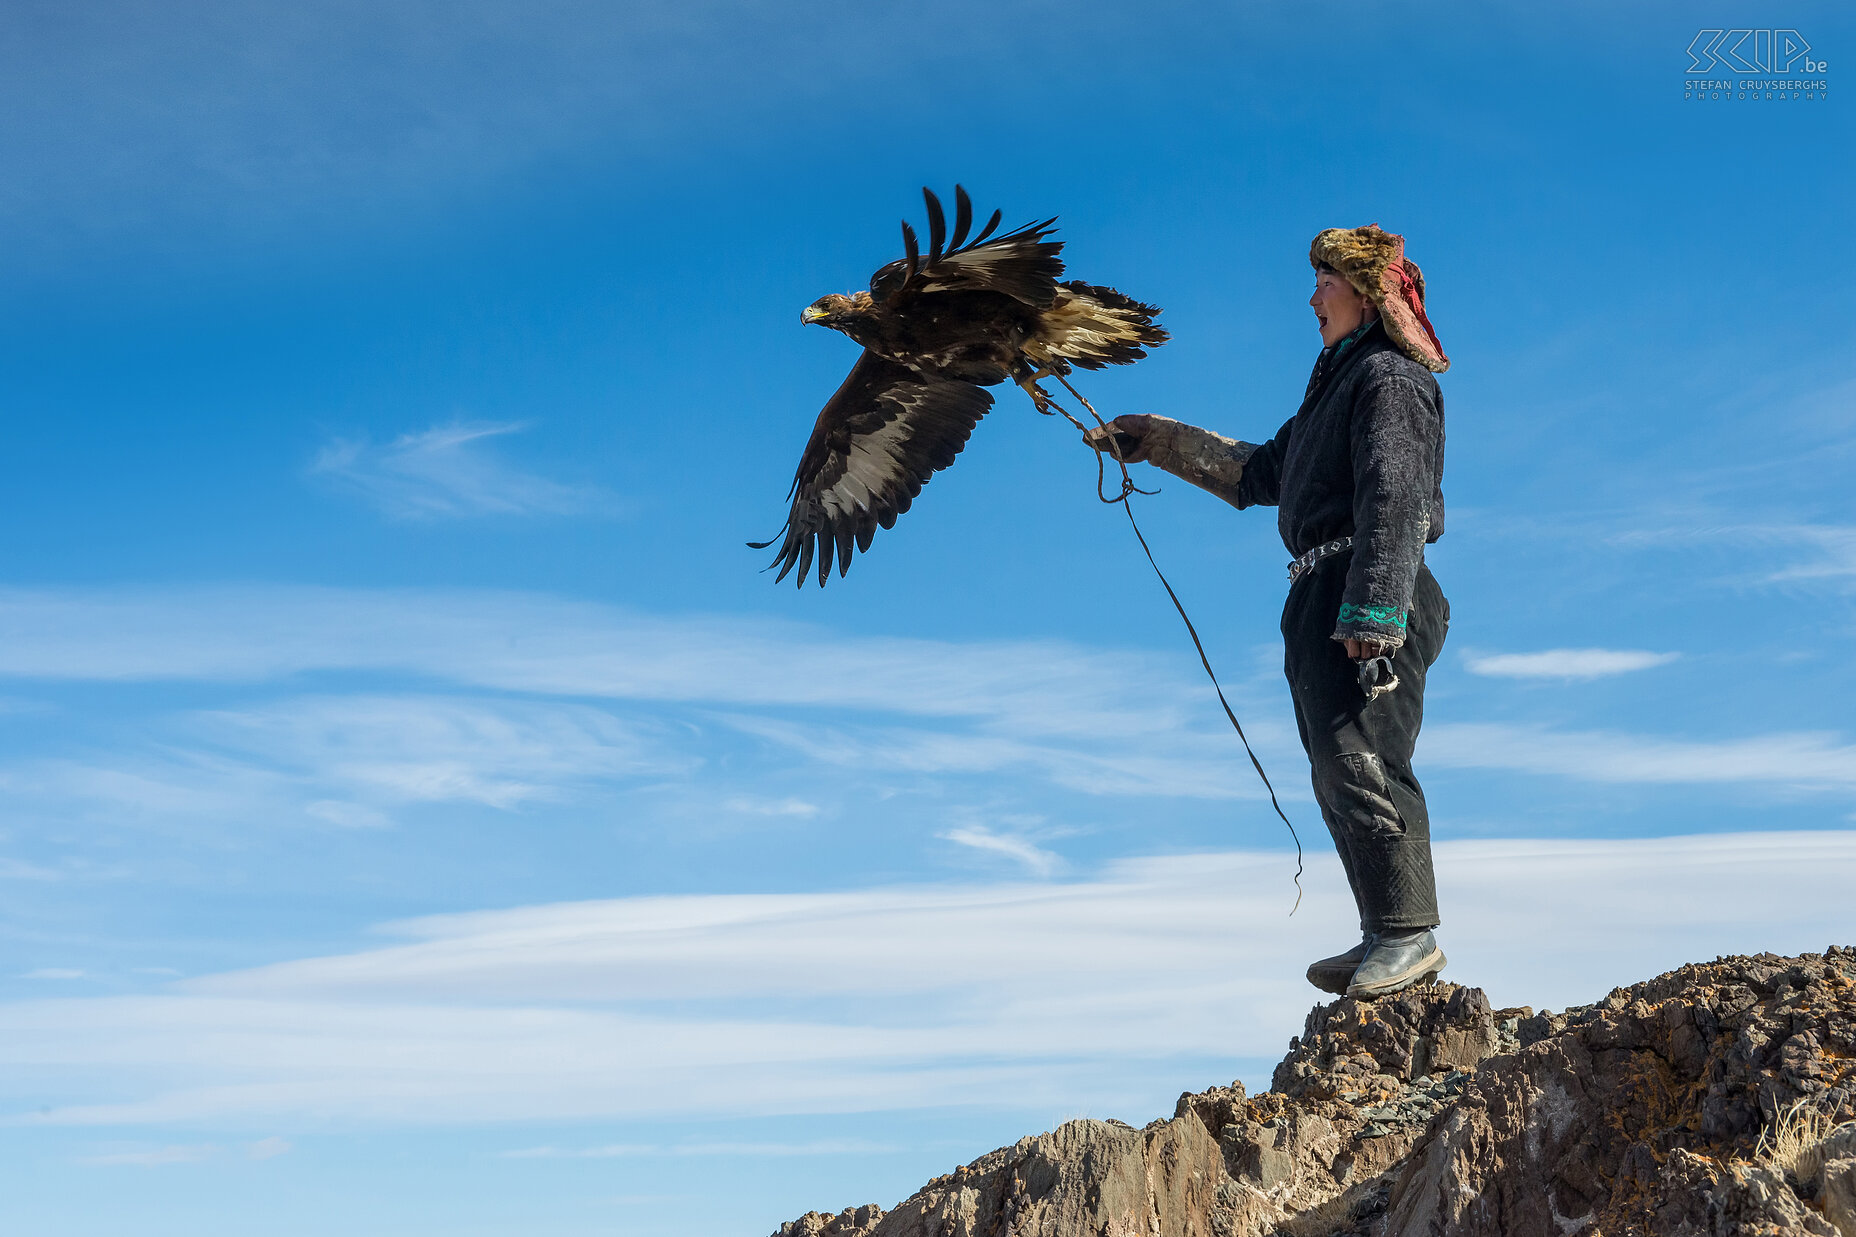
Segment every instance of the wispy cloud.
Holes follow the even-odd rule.
[[[940,834],[941,838],[962,846],[1007,857],[1018,862],[1034,875],[1047,878],[1065,865],[1062,856],[1041,847],[1022,835],[995,832],[983,826],[974,825],[956,828]]]
[[[1557,731],[1542,727],[1481,723],[1446,723],[1427,727],[1421,742],[1420,761],[1459,768],[1504,769],[1602,782],[1661,784],[1780,784],[1807,789],[1856,788],[1856,747],[1834,734],[1815,732],[1783,732],[1715,741],[1694,741],[1612,731]]]
[[[520,470],[497,458],[490,441],[523,430],[520,423],[475,423],[450,425],[404,435],[382,446],[363,440],[338,440],[322,448],[311,465],[312,474],[325,476],[367,499],[395,518],[426,520],[491,515],[572,515],[610,512],[614,507],[610,496],[595,488],[564,485]]]
[[[1819,587],[1842,591],[1856,586],[1856,525],[1779,521],[1745,522],[1703,517],[1681,527],[1654,526],[1611,535],[1607,541],[1637,549],[1691,551],[1697,547],[1736,547],[1733,563],[1723,568],[1725,581],[1740,586],[1770,586]],[[1757,549],[1757,556],[1749,556],[1745,548]]]
[[[1465,657],[1465,664],[1472,673],[1489,677],[1590,679],[1618,675],[1666,664],[1679,658],[1679,653],[1595,648],[1561,648],[1529,653],[1473,654]]]
[[[392,817],[378,807],[344,800],[318,799],[305,804],[303,811],[312,818],[344,829],[372,829],[389,827],[394,823]]]
[[[651,717],[620,717],[612,708],[555,700],[422,693],[401,695],[289,696],[232,709],[186,711],[146,722],[137,742],[84,758],[41,757],[0,764],[0,783],[15,809],[45,819],[186,829],[243,829],[256,822],[310,824],[351,830],[391,828],[410,808],[440,804],[480,806],[507,812],[575,802],[649,779],[687,779],[706,759],[699,737]],[[49,880],[61,873],[1,861],[0,875]]]
[[[869,724],[853,730],[757,715],[727,714],[722,717],[733,728],[795,751],[813,762],[864,771],[879,770],[935,775],[1037,772],[1056,785],[1089,794],[1120,795],[1160,794],[1196,798],[1262,798],[1266,793],[1253,776],[1230,760],[1232,740],[1225,734],[1184,728],[1155,736],[1124,732],[1113,750],[1040,737],[1035,723],[1018,728],[985,721],[972,730]],[[1247,728],[1262,752],[1291,756],[1280,727],[1261,721]]]
[[[293,1149],[293,1144],[282,1138],[273,1136],[258,1140],[247,1144],[245,1149],[247,1158],[255,1160],[267,1160],[286,1154]]]
[[[503,805],[547,796],[552,785],[631,770],[685,771],[700,755],[695,742],[681,749],[653,723],[581,703],[496,700],[485,693],[728,708],[698,717],[830,766],[934,776],[1024,770],[1086,794],[1164,794],[1216,798],[1260,794],[1216,720],[1208,692],[1165,658],[1047,641],[941,641],[859,637],[780,621],[657,616],[530,595],[295,589],[201,589],[169,594],[0,594],[0,675],[85,680],[276,680],[317,671],[406,676],[471,690],[465,695],[304,697],[194,715],[169,742],[199,748],[187,765],[122,762],[106,772],[95,758],[13,773],[13,780],[95,801],[220,816],[236,801],[293,793],[315,818],[346,827],[380,825],[394,801],[469,800]],[[1258,716],[1252,734],[1267,758],[1300,759],[1287,724]],[[730,809],[776,816],[801,812],[792,796],[748,795]],[[314,785],[308,796],[278,784],[289,778]],[[851,710],[871,715],[854,728],[839,720]],[[1242,705],[1248,684],[1229,688]]]
[[[1787,539],[1807,550],[1806,556],[1771,572],[1766,578],[1775,583],[1806,582],[1825,582],[1846,585],[1856,583],[1856,527],[1818,524],[1793,526],[1776,532],[1779,539]]]
[[[1310,997],[1300,967],[1358,931],[1351,902],[1332,859],[1312,863],[1301,913],[1286,920],[1293,858],[1279,853],[1224,853],[1124,861],[1089,882],[879,888],[830,893],[649,897],[435,917],[395,925],[408,943],[191,980],[166,995],[20,1001],[0,1007],[0,1062],[41,1083],[68,1075],[111,1079],[115,1095],[32,1119],[75,1124],[297,1118],[400,1122],[647,1115],[692,1110],[736,1114],[853,1111],[972,1102],[1115,1108],[1137,1060],[1228,1058],[1234,1044],[1277,1045],[1299,1025]],[[1818,948],[1847,934],[1846,892],[1856,881],[1856,831],[1613,840],[1453,842],[1437,847],[1453,977],[1485,986],[1497,1004],[1560,1005],[1713,953]]]
[[[1262,796],[1204,690],[1177,660],[1050,641],[941,641],[862,637],[777,620],[655,616],[542,596],[486,593],[253,588],[0,593],[0,676],[87,681],[275,681],[309,673],[393,676],[446,686],[450,692],[297,696],[174,717],[161,750],[130,758],[43,758],[0,767],[0,784],[19,801],[89,803],[93,812],[230,820],[259,806],[343,828],[381,827],[408,803],[471,803],[506,809],[573,798],[582,788],[646,777],[685,778],[712,756],[717,725],[845,781],[1023,777],[1085,795],[1224,799]],[[1599,782],[1781,784],[1819,794],[1856,784],[1856,746],[1832,731],[1665,734],[1452,721],[1438,715],[1425,732],[1421,760],[1461,768],[1515,769]],[[1623,648],[1492,655],[1477,662],[1483,673],[1590,674],[1646,666],[1671,654]],[[1234,687],[1264,761],[1275,771],[1302,764],[1294,737],[1260,681]],[[818,805],[793,794],[736,793],[721,805],[736,816],[802,817]],[[1286,794],[1304,796],[1300,778],[1281,775]]]
[[[0,591],[0,677],[77,681],[268,681],[318,671],[392,672],[512,692],[562,696],[760,705],[820,706],[932,717],[983,717],[1041,736],[1147,735],[1177,732],[1207,694],[1177,673],[1181,663],[1136,650],[1098,650],[1057,641],[958,641],[865,637],[775,619],[648,615],[629,609],[539,595],[491,592],[228,587],[166,590]]]
[[[704,1142],[665,1146],[646,1144],[613,1144],[582,1148],[533,1147],[502,1152],[500,1158],[521,1159],[592,1159],[667,1156],[705,1156],[754,1157],[828,1156],[890,1153],[902,1149],[892,1145],[854,1139],[822,1139],[803,1142]]]
[[[817,804],[793,797],[775,799],[750,796],[735,796],[726,800],[723,805],[728,811],[758,816],[806,818],[816,816],[820,810]]]
[[[38,881],[54,881],[62,878],[63,874],[54,869],[10,858],[0,858],[0,879],[8,879]]]
[[[193,719],[201,732],[221,744],[261,757],[266,767],[300,773],[323,786],[341,786],[382,802],[476,802],[503,809],[557,796],[570,785],[588,780],[689,771],[700,761],[692,754],[673,752],[646,726],[595,707],[561,702],[430,696],[356,696],[291,698],[254,709],[203,713]],[[377,823],[366,810],[337,799],[310,804],[311,813],[349,827]]]

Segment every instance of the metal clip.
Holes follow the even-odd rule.
[[[1357,663],[1358,682],[1369,704],[1397,687],[1400,683],[1388,654],[1361,660]]]

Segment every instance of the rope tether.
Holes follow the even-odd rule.
[[[1251,746],[1242,726],[1224,693],[1195,626],[1170,582],[1158,565],[1133,513],[1130,498],[1135,493],[1152,494],[1158,491],[1142,490],[1132,482],[1119,444],[1107,424],[1086,398],[1061,374],[1056,374],[1057,379],[1082,405],[1104,431],[1121,473],[1122,481],[1120,494],[1110,498],[1103,490],[1106,474],[1102,451],[1095,452],[1098,469],[1097,493],[1101,502],[1120,505],[1150,565],[1182,620],[1225,714],[1238,736],[1255,770],[1265,786],[1273,808],[1289,831],[1296,847],[1297,869],[1294,880],[1297,892],[1290,916],[1298,909],[1302,894],[1303,852],[1297,831],[1281,807],[1272,783]],[[1047,398],[1044,402],[1086,435],[1089,428],[1059,404]]]

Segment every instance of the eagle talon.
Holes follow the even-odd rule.
[[[1018,384],[1032,400],[1037,411],[1041,414],[1049,416],[1054,414],[1050,395],[1039,386],[1035,379],[1025,379]]]

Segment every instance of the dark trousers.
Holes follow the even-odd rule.
[[[1368,705],[1343,644],[1332,638],[1352,555],[1343,553],[1317,563],[1291,586],[1282,620],[1287,675],[1302,741],[1310,759],[1314,791],[1356,899],[1363,931],[1433,927],[1439,924],[1426,803],[1410,763],[1422,719],[1426,671],[1438,658],[1448,629],[1449,606],[1428,567],[1420,566],[1409,614],[1406,642],[1392,656],[1399,687]]]

